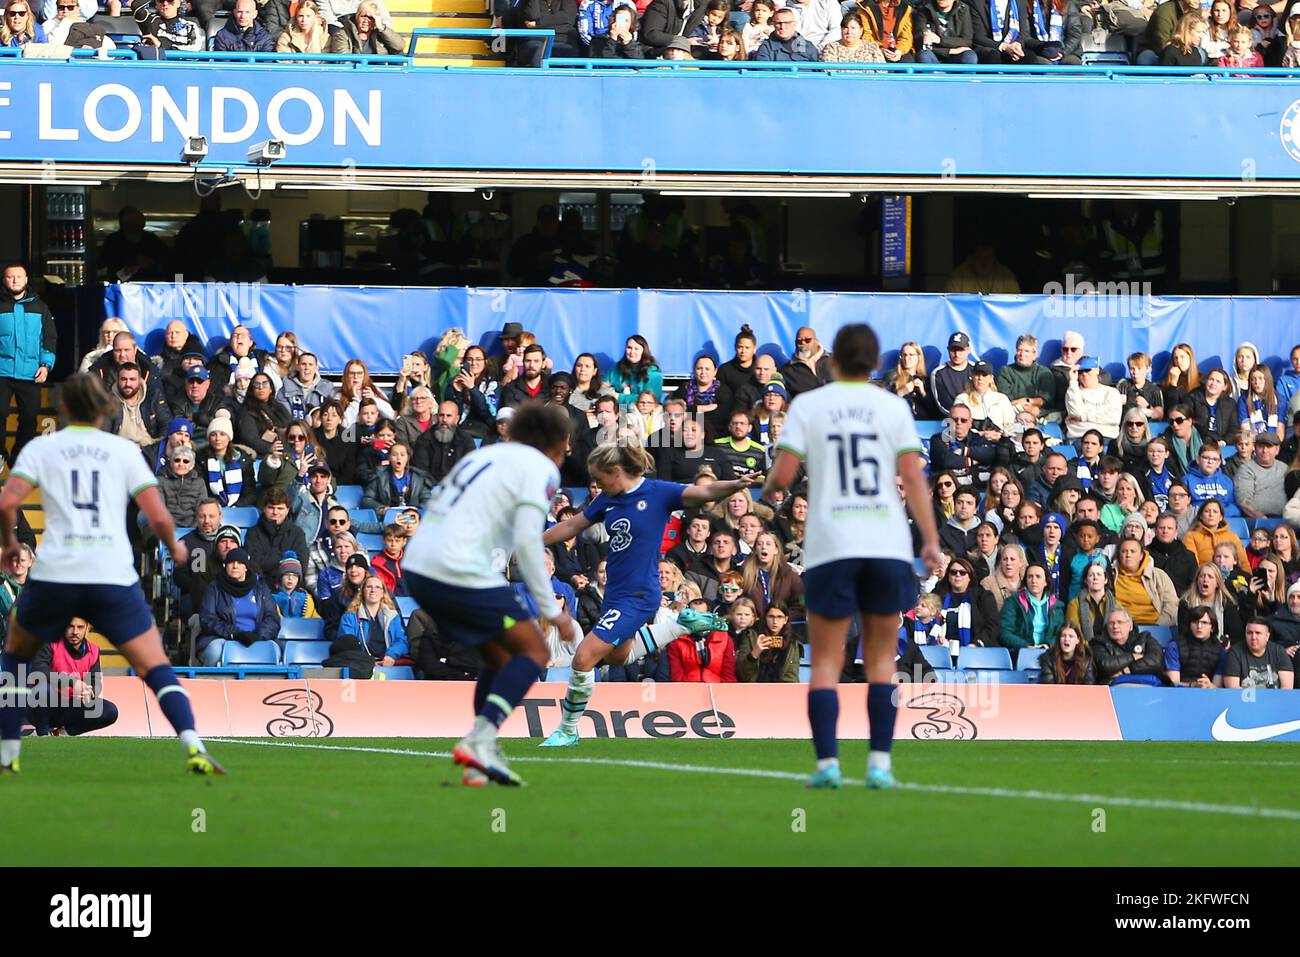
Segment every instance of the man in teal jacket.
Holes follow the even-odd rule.
[[[36,435],[36,419],[40,406],[40,385],[46,381],[55,361],[57,334],[50,310],[42,300],[28,290],[28,271],[22,263],[9,263],[4,266],[0,299],[0,454],[7,443],[6,424],[11,395],[16,399],[18,411],[18,429],[10,462],[15,461],[22,447]]]

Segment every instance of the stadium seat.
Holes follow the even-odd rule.
[[[980,669],[965,671],[967,683],[975,684],[979,683],[1008,684],[1029,684],[1030,680],[1027,672],[1014,670],[1001,670]]]
[[[811,665],[811,647],[809,643],[805,642],[800,644],[800,661],[801,665]]]
[[[258,509],[254,507],[231,507],[222,510],[222,524],[229,524],[246,529],[256,525],[260,517]]]
[[[340,485],[335,489],[334,496],[337,502],[342,506],[350,510],[359,507],[364,494],[363,488],[358,485]]]
[[[1059,443],[1064,437],[1060,424],[1056,422],[1048,422],[1037,426],[1045,438],[1056,439]]]
[[[1271,532],[1279,526],[1286,524],[1284,518],[1262,517],[1253,520],[1251,524],[1252,530],[1255,529],[1263,528]],[[1243,539],[1243,544],[1246,544],[1246,539]]]
[[[935,669],[936,680],[941,683],[960,684],[967,684],[966,673],[960,670],[948,669]]]
[[[1012,670],[1011,656],[1008,649],[1000,647],[989,647],[967,646],[960,650],[958,658],[958,667],[963,670]]]
[[[1168,431],[1170,424],[1166,421],[1156,421],[1148,423],[1152,438],[1161,435]]]
[[[547,671],[545,681],[550,682],[560,682],[567,683],[570,679],[572,672],[572,667],[550,667]]]
[[[915,424],[917,429],[918,435],[924,442],[928,442],[929,438],[943,430],[945,424],[944,420],[918,420]]]
[[[375,510],[362,508],[348,509],[349,518],[352,523],[361,522],[378,522],[379,518]]]
[[[1016,658],[1017,670],[1025,672],[1036,672],[1040,670],[1040,664],[1039,660],[1047,651],[1046,646],[1032,646],[1019,649]]]
[[[1058,452],[1068,461],[1072,461],[1077,458],[1077,450],[1073,445],[1068,442],[1063,442],[1053,448],[1053,451]]]
[[[385,680],[415,680],[415,676],[413,668],[409,666],[395,666],[376,666],[374,670],[375,675],[383,675]]]
[[[1250,535],[1250,528],[1247,519],[1240,517],[1229,517],[1226,520],[1230,529],[1241,541],[1244,544],[1249,541]]]
[[[1163,647],[1175,638],[1175,629],[1170,626],[1152,626],[1136,626],[1138,631],[1147,633]]]
[[[275,641],[260,640],[247,647],[236,641],[227,641],[223,648],[219,664],[224,667],[233,665],[246,664],[280,665],[280,647]]]
[[[951,670],[953,666],[952,658],[947,647],[942,645],[922,645],[921,649],[922,655],[932,668],[937,669]]]
[[[414,612],[418,607],[416,600],[410,596],[399,596],[395,598],[395,602],[404,623],[406,623]]]
[[[569,487],[564,487],[563,491],[567,494],[574,507],[582,508],[587,502],[589,497],[587,488],[583,486],[573,486]]]
[[[1082,65],[1114,65],[1127,66],[1132,64],[1128,53],[1120,51],[1088,51],[1081,54]]]
[[[383,536],[375,534],[360,534],[355,536],[359,544],[369,555],[373,556],[383,551],[384,545]]]
[[[330,643],[326,641],[308,641],[290,640],[285,643],[283,652],[284,664],[289,665],[301,665],[318,666],[330,655]]]
[[[799,683],[806,684],[810,683],[811,677],[811,665],[801,664],[799,670]]]
[[[283,618],[280,623],[281,637],[287,641],[319,641],[324,639],[324,621],[319,618]]]

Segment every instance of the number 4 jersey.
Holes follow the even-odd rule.
[[[518,507],[536,508],[544,518],[559,487],[560,475],[554,463],[538,450],[518,443],[501,443],[481,448],[463,458],[441,483],[425,511],[420,527],[404,553],[402,564],[404,572],[413,572],[443,583],[469,588],[487,588],[503,586],[514,543],[515,513]]]
[[[809,509],[805,532],[805,566],[810,568],[843,559],[860,558],[896,559],[910,564],[913,554],[906,514],[896,490],[897,459],[905,453],[922,451],[911,411],[904,400],[881,388],[865,383],[835,382],[798,396],[790,407],[778,445],[804,460],[809,477]]]
[[[56,433],[34,439],[23,448],[11,473],[41,489],[45,528],[30,578],[39,581],[66,584],[101,584],[127,586],[139,584],[126,527],[128,502],[143,489],[158,484],[135,443],[98,429],[70,426]]]

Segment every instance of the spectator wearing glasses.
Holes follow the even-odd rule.
[[[1265,66],[1280,66],[1286,45],[1285,38],[1280,30],[1277,13],[1266,3],[1260,3],[1254,9],[1246,26],[1251,29],[1252,47],[1262,57]]]
[[[35,19],[30,4],[25,0],[11,0],[4,7],[4,21],[0,28],[0,47],[21,47],[31,43],[46,43],[45,29]]]
[[[193,527],[196,523],[196,510],[199,503],[207,499],[207,491],[204,479],[195,472],[196,457],[194,449],[187,445],[180,445],[171,452],[159,481],[166,505],[177,527]]]
[[[1164,663],[1168,681],[1176,687],[1203,688],[1222,687],[1221,669],[1226,646],[1219,639],[1220,629],[1212,608],[1202,605],[1189,609],[1185,620],[1180,626],[1176,640],[1169,642],[1164,649]]]
[[[219,52],[274,52],[274,39],[265,27],[257,19],[258,9],[256,0],[236,0],[230,18],[213,39],[212,50]]]
[[[1077,374],[1078,363],[1084,357],[1085,340],[1079,332],[1067,331],[1062,338],[1061,355],[1050,367],[1056,383],[1055,393],[1049,410],[1058,413],[1058,418],[1064,415],[1066,393]]]
[[[355,13],[340,16],[340,30],[331,33],[327,52],[339,54],[380,54],[401,55],[407,51],[402,37],[390,25],[383,25],[380,7],[372,0],[364,0],[358,6]],[[568,24],[576,39],[576,6],[574,6],[575,19]],[[573,6],[573,0],[568,0],[569,4]],[[575,46],[573,55],[577,55]]]
[[[253,376],[236,421],[236,438],[239,443],[252,449],[259,456],[284,450],[279,434],[292,422],[290,412],[274,401],[274,385],[269,375],[260,371]]]
[[[946,415],[951,411],[955,399],[965,391],[973,373],[973,367],[969,360],[971,353],[971,344],[969,336],[964,332],[958,331],[951,335],[947,345],[948,361],[937,367],[931,375],[931,385],[930,394],[942,413]]]
[[[998,391],[1007,396],[1017,413],[1029,412],[1036,418],[1042,418],[1052,408],[1056,392],[1056,382],[1050,370],[1038,362],[1039,352],[1039,340],[1031,334],[1024,334],[1017,338],[1013,362],[1006,365],[999,371],[996,379]]]
[[[992,466],[996,453],[996,446],[973,429],[973,415],[969,407],[959,404],[953,410],[944,429],[930,437],[930,466],[934,470],[951,472],[964,485],[977,480],[980,474]]]
[[[46,16],[43,23],[46,39],[48,43],[73,46],[83,42],[82,38],[72,33],[73,25],[86,22],[88,18],[76,0],[58,0],[57,4],[47,1],[42,10],[53,9],[53,16]],[[89,16],[94,16],[98,9],[94,2],[85,4],[90,8]],[[113,48],[113,42],[105,36],[102,44],[109,49]],[[108,272],[111,280],[116,270],[110,268]]]
[[[156,51],[176,50],[194,52],[202,51],[205,47],[205,34],[196,21],[180,17],[180,0],[154,0],[154,7],[159,19],[148,22],[144,27],[145,32],[137,48],[138,53],[143,48],[152,48]]]
[[[783,7],[774,14],[772,21],[774,28],[773,34],[759,46],[752,56],[753,61],[780,62],[815,62],[819,60],[820,52],[817,46],[797,32],[797,18],[791,7]]]
[[[1065,422],[1067,439],[1078,440],[1089,431],[1095,430],[1108,439],[1118,438],[1123,410],[1123,398],[1115,387],[1102,384],[1100,380],[1101,369],[1098,360],[1092,357],[1083,357],[1078,364],[1074,378],[1067,389],[1065,406],[1066,412]]]

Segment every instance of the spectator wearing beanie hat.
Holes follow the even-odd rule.
[[[148,453],[152,457],[154,474],[161,474],[168,464],[172,453],[177,447],[183,445],[193,447],[194,426],[191,421],[183,417],[175,417],[169,422],[164,440],[151,448]]]
[[[332,641],[336,638],[340,622],[347,609],[360,593],[364,582],[371,572],[369,563],[363,554],[357,553],[349,557],[345,563],[342,583],[330,599],[322,602],[319,611],[325,625],[324,633],[326,639]]]
[[[199,632],[195,651],[206,666],[218,666],[225,645],[233,640],[247,647],[260,640],[279,641],[280,618],[274,599],[264,583],[257,576],[248,551],[240,546],[228,552],[222,567],[205,594],[199,613]]]
[[[223,508],[252,504],[255,498],[256,484],[252,469],[252,460],[235,446],[233,422],[228,412],[222,408],[213,418],[207,429],[207,447],[203,455],[206,481],[209,494],[220,502]]]
[[[302,587],[303,567],[296,554],[290,550],[284,555],[277,569],[277,587],[273,596],[282,618],[319,618],[312,596]]]

